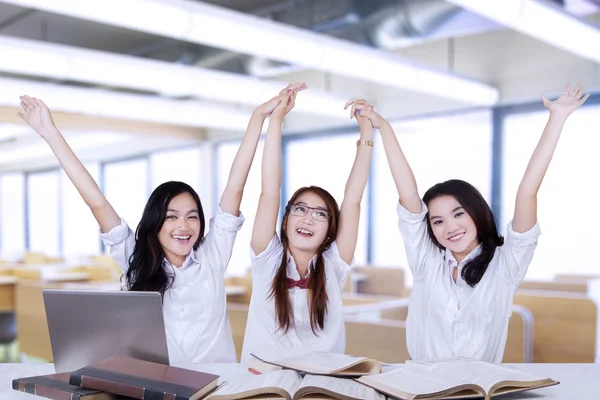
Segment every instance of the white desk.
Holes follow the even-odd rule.
[[[600,400],[600,364],[505,364],[509,366],[527,372],[560,381],[560,385],[522,393],[503,396],[501,400],[529,399],[551,400],[581,399],[590,400]],[[54,368],[52,364],[0,364],[0,400],[32,400],[40,397],[18,392],[12,389],[12,379],[17,378],[54,373]],[[221,376],[220,382],[226,379],[234,379],[251,374],[238,364],[187,364],[180,367],[217,374]]]

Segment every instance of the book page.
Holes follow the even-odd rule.
[[[442,376],[451,380],[457,384],[464,383],[469,383],[479,385],[487,392],[497,383],[501,381],[513,381],[532,382],[546,379],[546,378],[522,372],[495,364],[479,361],[472,361],[470,362],[444,362],[430,366],[428,369],[436,375]]]
[[[338,378],[325,376],[306,375],[302,381],[298,390],[299,391],[304,388],[315,387],[329,390],[330,391],[357,400],[385,400],[385,396],[377,392],[373,389],[363,385],[351,379]]]
[[[440,392],[462,384],[464,382],[456,382],[453,378],[444,376],[438,376],[424,368],[419,367],[406,364],[382,374],[363,376],[357,380],[382,389],[391,393],[393,389],[399,390],[405,393],[413,395],[422,395]]]
[[[297,372],[289,370],[281,370],[253,376],[246,379],[234,381],[228,381],[223,385],[212,395],[208,397],[209,399],[214,397],[221,396],[239,394],[256,390],[260,390],[260,393],[267,393],[263,388],[268,388],[273,387],[282,389],[288,393],[290,400],[298,388],[302,380],[301,376]]]
[[[357,362],[366,359],[363,357],[358,357],[335,353],[321,352],[313,352],[311,353],[291,358],[279,359],[273,362],[283,365],[287,367],[304,370],[308,372],[328,374],[336,370],[343,369]]]

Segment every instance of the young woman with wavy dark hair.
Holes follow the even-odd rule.
[[[21,117],[47,142],[100,225],[102,241],[110,248],[110,253],[123,269],[127,290],[160,292],[162,296],[170,363],[195,362],[237,362],[226,305],[224,274],[230,258],[237,233],[245,220],[239,209],[244,188],[264,122],[285,96],[281,94],[254,109],[247,130],[232,165],[228,181],[220,200],[218,209],[211,221],[208,235],[204,235],[206,226],[203,208],[197,193],[186,183],[172,181],[161,184],[152,193],[146,205],[135,235],[124,220],[120,218],[54,124],[49,109],[41,100],[25,96],[21,97]],[[304,88],[304,84],[293,84],[283,90],[295,93]]]
[[[283,101],[273,113],[266,137],[262,163],[262,188],[251,240],[252,262],[252,293],[242,354],[242,363],[248,362],[251,354],[267,358],[276,357],[287,350],[306,351],[316,350],[343,353],[345,349],[345,331],[342,304],[342,291],[348,277],[357,242],[361,200],[368,178],[372,150],[374,129],[369,120],[354,113],[356,105],[365,104],[364,100],[351,100],[345,107],[352,105],[351,116],[357,119],[361,134],[357,147],[355,160],[346,185],[343,201],[340,208],[330,193],[319,187],[311,186],[298,189],[287,203],[281,224],[280,235],[275,234],[279,211],[281,180],[281,128],[283,118],[294,105],[294,94],[286,105]],[[306,162],[316,162],[308,153]]]
[[[472,185],[460,180],[450,180],[433,186],[420,199],[414,177],[390,124],[369,107],[363,113],[380,131],[387,158],[399,195],[398,211],[400,232],[404,240],[409,266],[414,278],[410,298],[407,322],[407,345],[411,358],[415,360],[448,358],[458,356],[500,363],[503,357],[514,292],[524,278],[535,251],[540,230],[537,220],[537,194],[556,147],[563,127],[569,115],[585,102],[589,95],[583,97],[583,88],[578,85],[572,89],[570,83],[556,101],[550,101],[543,95],[543,103],[549,110],[549,120],[528,165],[517,192],[514,217],[507,227],[506,240],[499,235],[492,211],[480,193]]]

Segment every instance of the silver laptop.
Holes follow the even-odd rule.
[[[55,368],[57,373],[73,371],[112,355],[120,355],[168,365],[169,361],[162,307],[161,296],[156,292],[69,290],[44,289],[43,295]]]

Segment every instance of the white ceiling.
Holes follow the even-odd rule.
[[[342,108],[344,100],[355,93],[380,99],[418,97],[419,103],[453,109],[486,103],[476,97],[498,87],[500,97],[508,96],[509,88],[500,84],[502,72],[486,75],[466,64],[460,68],[453,52],[470,38],[486,36],[490,44],[497,39],[492,32],[507,30],[503,25],[462,9],[446,12],[447,16],[433,24],[426,17],[438,8],[443,15],[443,1],[419,0],[423,9],[401,8],[415,0],[374,0],[370,2],[347,0],[309,0],[301,2],[280,0],[210,1],[230,10],[242,11],[238,27],[246,23],[244,15],[272,19],[278,24],[265,26],[271,37],[251,51],[245,48],[235,52],[236,32],[231,32],[227,43],[222,36],[184,41],[171,37],[148,33],[153,29],[137,30],[91,21],[95,16],[77,17],[46,11],[33,0],[0,0],[0,53],[9,49],[8,38],[33,40],[34,46],[67,45],[77,54],[65,60],[63,72],[53,75],[50,61],[39,48],[32,47],[31,63],[20,69],[16,58],[10,67],[0,61],[0,84],[6,88],[12,85],[47,95],[55,109],[62,112],[64,131],[78,151],[103,160],[112,153],[126,155],[194,142],[223,131],[242,131],[251,108],[272,95],[283,82],[298,77],[309,80],[311,90],[290,119],[295,130],[324,128],[348,123]],[[0,142],[0,171],[44,166],[52,161],[52,154],[40,149],[40,140],[11,113],[19,99],[0,97]],[[329,52],[338,51],[337,61],[346,56],[348,62],[341,66],[314,65],[284,68],[303,44],[299,41],[273,52],[276,41],[291,32],[288,28],[308,28],[306,38],[317,38],[320,46],[331,45]],[[380,29],[384,21],[393,28],[398,28],[386,17],[390,10],[404,10],[409,17],[403,22],[424,32],[396,32],[394,41],[373,41],[373,31],[391,34]],[[586,19],[600,10],[600,0],[564,0],[563,12]],[[439,79],[441,88],[456,85],[456,90],[433,90],[421,85],[407,89],[411,84],[405,81],[411,69],[403,70],[403,59],[423,70],[418,74],[428,81]],[[435,59],[440,42],[450,50],[443,56],[444,67],[452,67],[452,73],[438,63],[427,64],[421,61]],[[131,77],[124,79],[119,69],[128,59],[132,59]],[[74,103],[56,94],[66,91],[77,93],[82,100]],[[159,124],[163,133],[148,135],[144,133],[149,124]],[[178,79],[180,87],[174,93],[156,88],[172,86]],[[76,56],[88,63],[86,69],[76,70]],[[106,52],[116,56],[114,67],[106,63]],[[183,76],[197,77],[198,88],[184,80]],[[64,58],[68,51],[45,46]],[[182,0],[160,0],[166,4],[187,4]],[[262,52],[274,56],[262,58],[249,54]],[[464,87],[473,90],[474,95],[464,96]],[[127,9],[123,0],[114,12]],[[204,10],[204,2],[196,2],[198,7],[189,9]],[[110,73],[120,79],[102,79]],[[96,4],[98,0],[88,0],[85,4]],[[256,19],[256,25],[263,24],[264,19]],[[154,66],[158,72],[154,75],[149,74]],[[92,67],[99,68],[96,73],[89,73]],[[230,117],[217,118],[220,112]],[[338,36],[349,40],[339,43]],[[390,48],[376,48],[383,43]],[[88,151],[91,147],[106,150]],[[527,96],[537,94],[528,89]],[[145,10],[139,9],[141,19]]]

